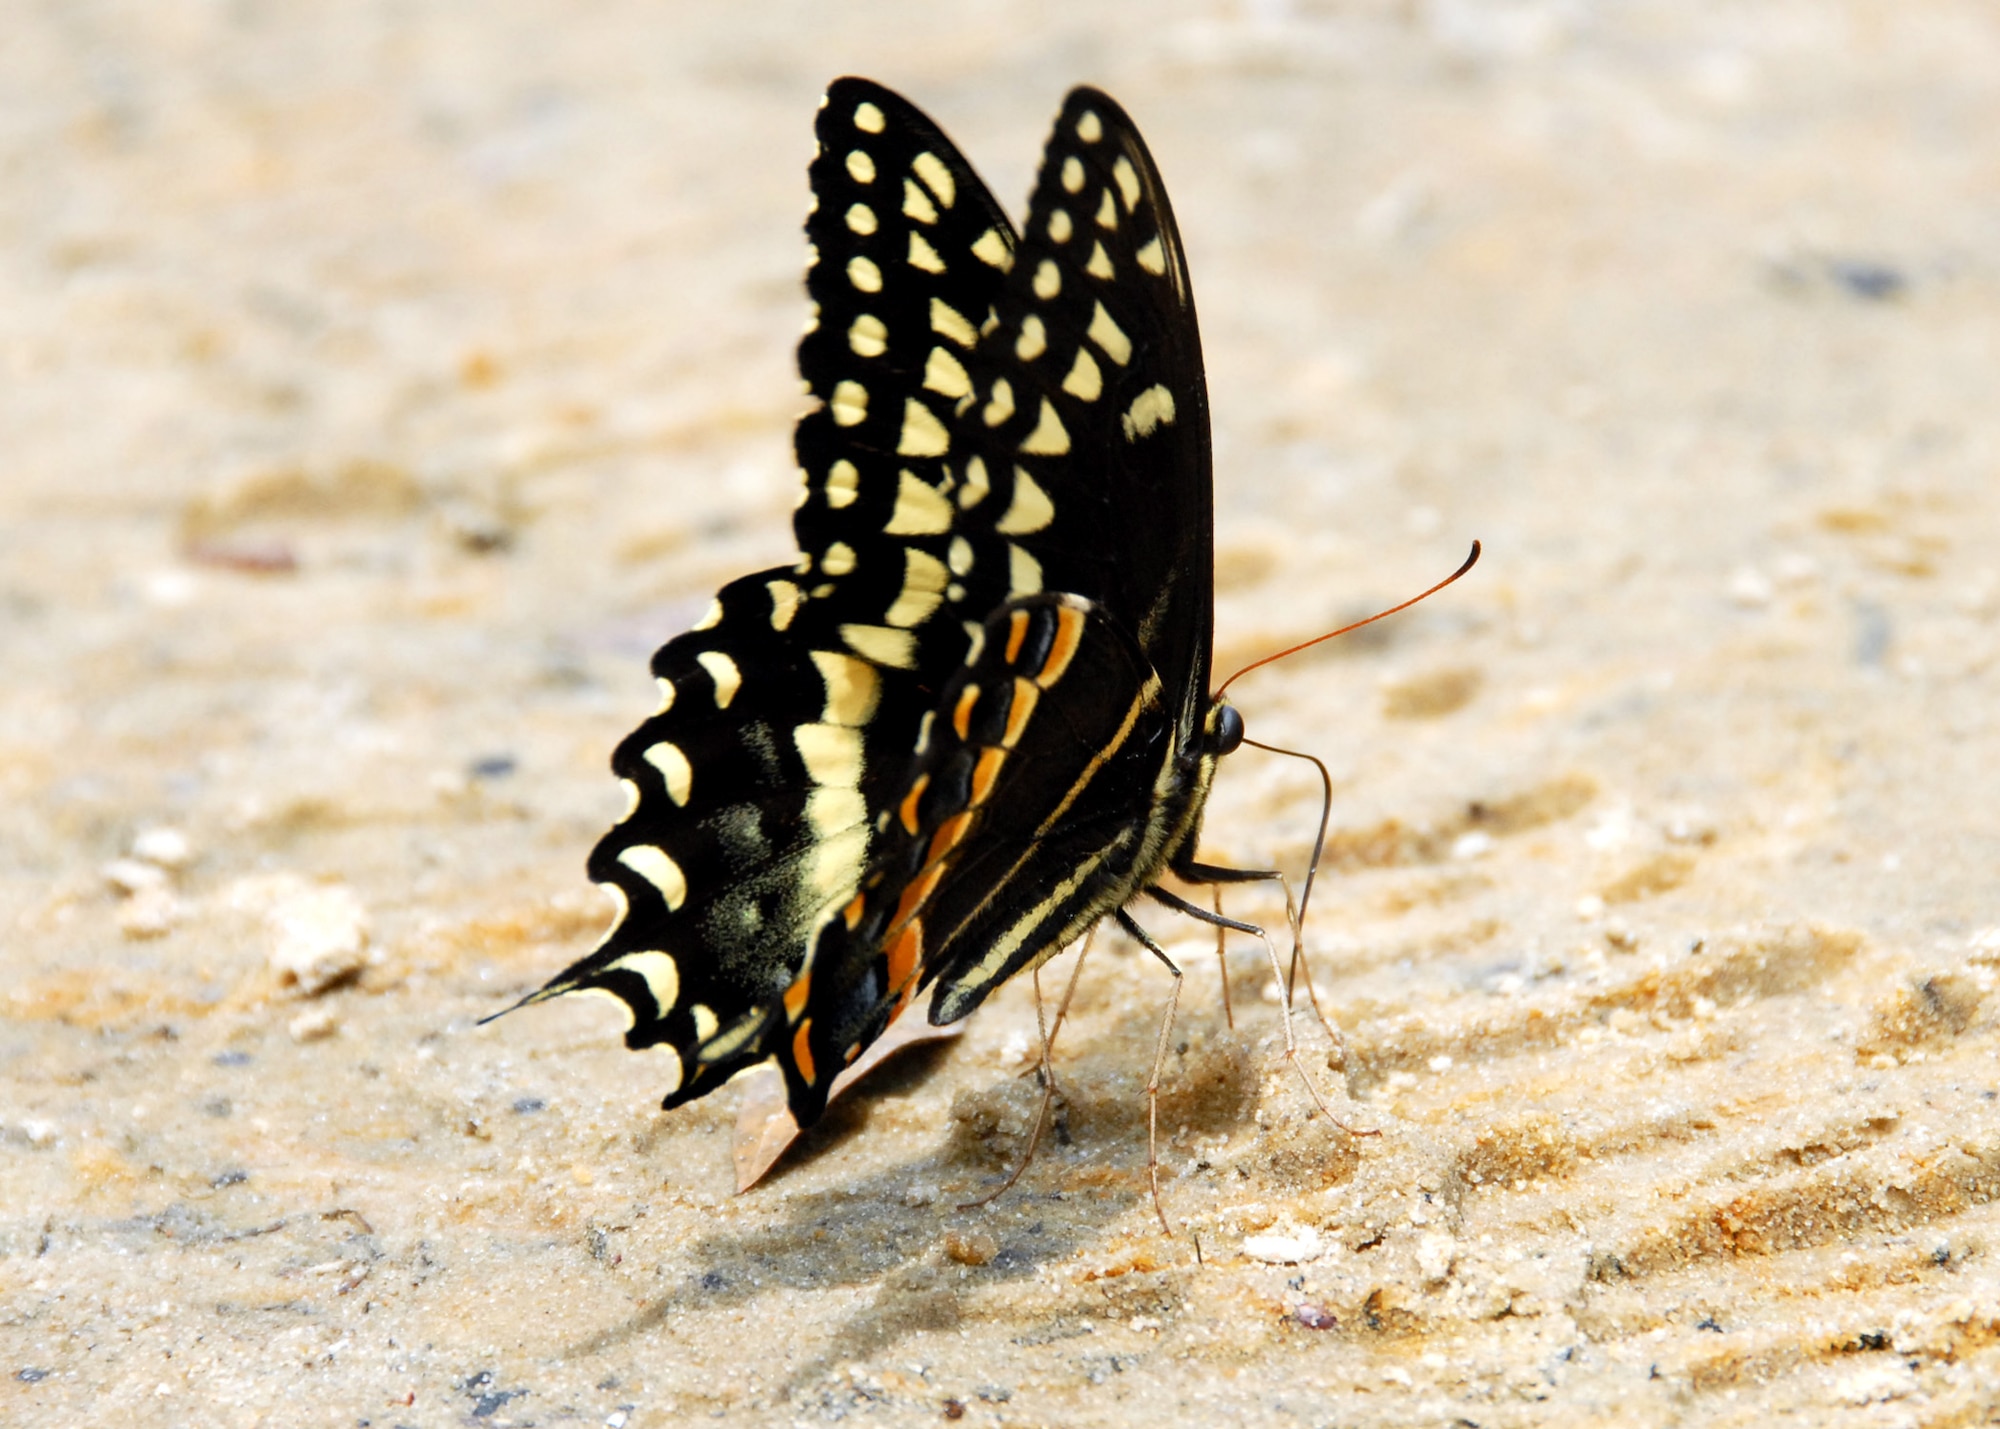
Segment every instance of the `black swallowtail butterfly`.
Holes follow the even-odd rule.
[[[630,1013],[629,1046],[671,1049],[669,1108],[704,1095],[750,1065],[776,1060],[798,1125],[818,1119],[833,1080],[922,992],[934,1024],[961,1019],[1012,974],[1037,966],[1108,915],[1153,947],[1124,909],[1142,893],[1200,914],[1154,884],[1165,870],[1194,883],[1274,876],[1205,867],[1193,857],[1216,762],[1243,739],[1241,717],[1209,692],[1212,609],[1211,451],[1204,374],[1187,264],[1160,174],[1128,115],[1101,91],[1078,87],[1064,101],[1019,235],[946,135],[901,96],[863,79],[832,83],[817,121],[807,289],[815,310],[797,360],[816,405],[797,425],[799,560],[730,582],[698,625],[656,653],[661,705],[613,754],[631,809],[590,855],[589,873],[621,902],[617,922],[598,948],[525,1001],[585,990],[612,994]]]

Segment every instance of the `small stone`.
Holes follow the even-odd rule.
[[[154,864],[129,858],[121,858],[109,862],[102,867],[101,874],[110,885],[122,895],[131,896],[145,890],[164,888],[167,881],[166,873]]]
[[[162,825],[142,830],[133,840],[130,851],[132,858],[170,870],[180,870],[193,861],[193,850],[187,835],[177,828]]]
[[[1000,1252],[996,1238],[984,1233],[947,1232],[943,1240],[944,1251],[953,1262],[970,1266],[983,1266],[990,1263]]]
[[[119,908],[117,920],[120,931],[127,939],[140,940],[164,936],[182,919],[184,909],[180,901],[165,885],[138,890]]]
[[[287,1025],[287,1031],[295,1042],[303,1044],[327,1039],[337,1034],[340,1027],[339,1020],[329,1008],[316,1007],[305,1010],[291,1019]]]
[[[1316,1230],[1309,1229],[1287,1234],[1262,1234],[1244,1237],[1243,1249],[1247,1257],[1267,1264],[1297,1264],[1319,1259],[1324,1247]]]
[[[279,938],[269,960],[283,982],[295,984],[302,995],[313,996],[359,975],[367,963],[368,920],[361,902],[349,889],[337,886],[307,886],[274,907],[268,917]]]

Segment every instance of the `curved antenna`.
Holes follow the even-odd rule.
[[[1316,645],[1353,631],[1400,612],[1418,603],[1455,582],[1471,570],[1481,556],[1481,543],[1475,539],[1468,556],[1458,569],[1449,576],[1423,592],[1383,611],[1257,660],[1235,672],[1215,691],[1214,700],[1220,700],[1230,685],[1247,673]]]

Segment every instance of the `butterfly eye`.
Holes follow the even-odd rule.
[[[1221,704],[1217,711],[1213,729],[1209,738],[1209,752],[1219,757],[1234,752],[1243,742],[1246,732],[1243,718],[1233,705]]]

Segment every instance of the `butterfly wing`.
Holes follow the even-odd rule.
[[[588,871],[621,905],[601,945],[532,997],[591,990],[616,996],[632,1019],[626,1042],[671,1056],[668,1107],[693,1099],[771,1053],[784,1024],[781,997],[797,976],[818,925],[851,896],[871,858],[875,814],[900,791],[919,722],[971,639],[959,600],[983,613],[1007,595],[1004,560],[967,561],[954,552],[997,546],[994,509],[970,512],[953,498],[950,432],[980,370],[979,337],[1011,264],[1014,230],[955,147],[908,101],[863,79],[832,84],[817,121],[807,287],[815,318],[799,348],[799,368],[816,405],[798,424],[794,441],[805,487],[794,521],[799,561],[731,582],[695,629],[667,643],[653,659],[663,703],[613,754],[633,807],[593,850]]]
[[[1206,392],[1186,260],[1160,175],[1129,117],[1103,93],[1083,87],[1068,96],[1043,161],[1020,244],[980,348],[976,389],[951,437],[961,496],[1007,507],[994,532],[1007,538],[1009,593],[934,706],[858,897],[822,927],[810,961],[786,997],[791,1033],[781,1058],[795,1111],[814,1108],[823,1083],[933,982],[932,1021],[961,1018],[1010,975],[1039,962],[1137,893],[1195,833],[1214,760],[1202,750],[1212,618],[1212,491]]]

